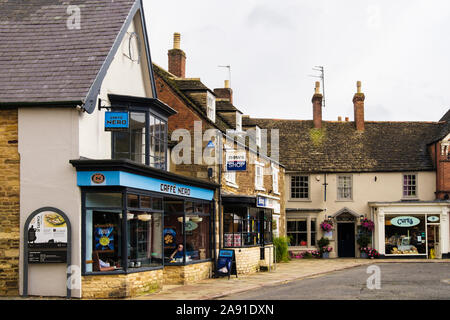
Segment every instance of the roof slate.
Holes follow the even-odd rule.
[[[43,102],[82,101],[86,96],[113,44],[135,1],[136,0],[35,0],[0,0],[0,103],[22,102],[26,103],[35,102]],[[69,5],[77,5],[80,9],[80,29],[69,29],[66,22],[71,15],[67,10]]]
[[[286,170],[309,173],[316,172],[345,172],[416,171],[433,170],[433,165],[428,151],[427,144],[440,128],[438,122],[381,122],[365,121],[365,132],[356,132],[354,122],[322,121],[322,129],[313,129],[313,120],[291,120],[259,119],[245,118],[245,125],[257,125],[267,130],[270,138],[270,129],[279,129],[279,161],[286,166]]]

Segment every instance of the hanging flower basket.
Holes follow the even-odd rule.
[[[373,231],[375,226],[374,223],[374,222],[367,218],[364,218],[361,222],[360,224],[362,229],[364,229],[369,232],[371,232]]]
[[[331,232],[333,229],[333,222],[329,220],[327,220],[323,221],[320,225],[320,229],[321,227],[322,231],[327,232]]]

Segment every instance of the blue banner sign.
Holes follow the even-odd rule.
[[[266,204],[267,198],[259,196],[257,198],[257,207],[266,207]]]
[[[77,174],[77,186],[97,186],[101,187],[108,186],[120,186],[129,187],[167,194],[200,199],[207,200],[212,200],[214,195],[214,190],[206,189],[168,181],[121,171],[79,171]]]
[[[241,151],[230,152],[229,150],[226,155],[226,161],[227,171],[246,171],[246,155],[245,151],[239,152]]]
[[[105,112],[105,131],[120,131],[127,130],[129,127],[129,116],[128,112]]]

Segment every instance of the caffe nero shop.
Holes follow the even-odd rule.
[[[115,96],[111,101],[116,102],[112,111],[118,111],[122,114],[105,117],[105,119],[115,119],[118,115],[128,121],[128,128],[112,132],[112,159],[102,160],[79,159],[70,161],[77,171],[77,184],[81,189],[82,205],[82,276],[97,275],[128,274],[162,269],[166,265],[181,266],[210,261],[212,257],[214,209],[214,194],[217,184],[176,174],[166,171],[167,147],[167,119],[172,110],[155,99],[140,99],[133,102],[134,108],[125,107],[120,97]],[[140,104],[148,106],[140,109]],[[113,121],[113,126],[121,122]]]

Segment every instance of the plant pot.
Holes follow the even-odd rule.
[[[368,254],[366,252],[362,251],[360,253],[360,257],[364,259],[367,259],[368,258]]]
[[[323,260],[324,259],[328,259],[329,257],[329,252],[323,252],[322,255]]]

